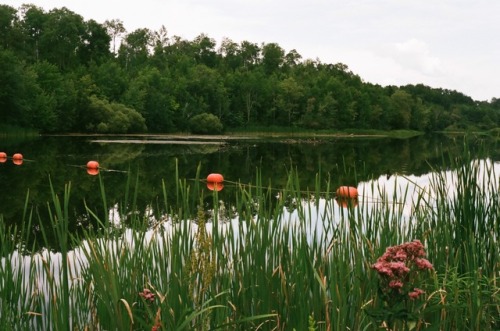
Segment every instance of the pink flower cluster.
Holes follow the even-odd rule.
[[[146,288],[141,292],[139,292],[139,295],[145,299],[146,301],[153,302],[155,298],[155,294],[150,291],[150,290]]]
[[[424,247],[418,239],[414,241],[387,248],[386,251],[372,266],[378,273],[384,286],[383,290],[385,294],[397,293],[401,294],[405,292],[403,288],[411,288],[413,280],[419,271],[428,270],[432,270],[433,266],[425,257],[426,255]],[[414,288],[408,291],[408,295],[410,299],[417,299],[424,291],[418,288]]]
[[[414,290],[408,293],[408,296],[412,299],[417,299],[421,294],[425,293],[422,289],[416,288],[414,288]]]

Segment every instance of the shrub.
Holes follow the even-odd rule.
[[[87,130],[96,130],[100,133],[130,133],[143,132],[147,131],[145,120],[142,115],[135,110],[122,104],[111,102],[93,96],[89,98],[90,102],[88,109],[90,116],[93,120],[89,123],[86,124]]]
[[[212,114],[206,113],[202,113],[192,117],[189,122],[189,126],[192,133],[201,134],[218,134],[223,132],[223,126],[219,118]]]

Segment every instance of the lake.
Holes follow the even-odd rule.
[[[439,135],[425,135],[407,139],[393,139],[378,137],[331,136],[327,137],[303,137],[291,135],[262,138],[257,137],[229,136],[218,137],[202,136],[159,135],[152,136],[42,136],[35,139],[16,140],[0,138],[0,152],[5,152],[10,157],[15,153],[23,154],[22,165],[9,158],[0,164],[0,211],[6,224],[18,224],[22,222],[25,205],[37,207],[43,217],[47,204],[52,202],[51,184],[57,194],[62,195],[65,183],[71,183],[72,214],[75,222],[70,225],[70,230],[74,231],[94,225],[86,209],[85,204],[97,214],[103,215],[103,201],[100,190],[100,181],[105,185],[107,206],[109,210],[118,203],[124,204],[127,188],[129,192],[137,192],[136,204],[139,210],[152,210],[156,216],[164,213],[162,192],[164,184],[170,206],[176,203],[175,175],[193,185],[199,168],[199,179],[205,179],[209,173],[221,173],[225,180],[225,189],[218,194],[222,200],[229,199],[237,184],[254,183],[258,177],[264,186],[279,189],[285,186],[290,171],[298,171],[302,190],[314,189],[316,182],[325,183],[330,180],[332,187],[344,185],[359,187],[373,181],[386,181],[398,174],[415,178],[431,173],[436,169],[446,169],[447,164],[467,151],[475,158],[498,162],[500,158],[499,150],[479,139],[472,139],[465,151],[463,138],[456,138]],[[91,160],[99,162],[100,167],[99,176],[87,174],[86,163]]]

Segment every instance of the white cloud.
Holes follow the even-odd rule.
[[[430,75],[432,76],[444,74],[444,69],[441,60],[437,57],[432,55],[427,44],[423,41],[413,38],[400,43],[395,43],[390,57],[405,68],[414,70],[425,75]]]

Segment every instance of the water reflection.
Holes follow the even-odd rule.
[[[254,139],[207,140],[201,138],[192,143],[177,139],[150,138],[146,141],[135,138],[130,140],[93,137],[43,137],[33,140],[18,142],[0,141],[0,149],[11,155],[21,151],[25,158],[21,167],[9,162],[0,163],[0,180],[3,188],[0,192],[0,212],[6,224],[19,224],[23,222],[25,204],[36,209],[43,223],[48,221],[47,204],[52,202],[51,185],[60,196],[66,183],[71,182],[71,215],[74,221],[70,225],[70,231],[75,233],[91,226],[98,226],[86,207],[98,216],[104,218],[108,216],[107,206],[120,206],[123,210],[133,205],[139,210],[161,216],[168,208],[176,209],[177,195],[175,179],[177,175],[192,186],[201,185],[194,181],[198,170],[202,179],[209,173],[221,173],[225,178],[224,190],[218,192],[221,199],[231,205],[239,184],[252,183],[259,179],[263,187],[272,187],[278,190],[286,186],[289,172],[295,169],[299,175],[300,189],[304,191],[313,190],[318,183],[323,187],[328,181],[333,188],[345,185],[363,188],[373,181],[387,183],[388,189],[397,180],[409,179],[413,181],[431,172],[437,167],[446,168],[446,163],[464,152],[463,140],[436,136],[421,136],[411,139],[349,139],[331,138],[321,140],[276,138],[272,140]],[[482,142],[478,141],[471,144],[470,150],[478,160],[489,157],[494,161],[499,159],[498,151],[494,148],[487,150],[475,147]],[[86,165],[89,160],[99,161],[99,175],[88,175]],[[105,202],[102,197],[100,186],[101,181],[105,188]],[[34,231],[32,240],[40,240],[40,234]],[[165,206],[163,196],[165,191],[169,206]],[[55,239],[49,237],[49,241],[57,245]],[[340,201],[340,206],[348,206],[344,201]],[[207,189],[207,201],[211,200]]]
[[[310,244],[319,238],[324,242],[330,242],[339,229],[348,230],[347,219],[351,217],[356,220],[364,215],[371,215],[372,209],[381,211],[380,206],[398,205],[390,216],[398,219],[398,226],[403,228],[413,221],[414,213],[418,203],[431,208],[436,207],[436,200],[443,192],[440,185],[444,179],[447,184],[448,197],[450,202],[460,190],[457,186],[460,182],[460,169],[434,172],[419,176],[411,175],[395,175],[388,178],[384,176],[360,183],[357,187],[359,194],[358,198],[350,200],[318,197],[308,195],[300,199],[286,197],[280,194],[273,197],[276,203],[280,201],[283,208],[276,218],[263,220],[253,214],[249,217],[239,214],[230,201],[226,201],[219,195],[209,198],[217,202],[217,206],[212,205],[207,207],[205,215],[208,221],[206,225],[207,233],[219,232],[223,235],[230,231],[234,240],[247,235],[247,222],[272,222],[283,230],[289,232],[292,236],[305,234]],[[143,244],[148,245],[154,239],[159,241],[159,246],[163,248],[163,242],[170,240],[176,231],[188,231],[192,237],[197,231],[198,223],[195,219],[180,223],[170,214],[157,215],[153,210],[153,206],[149,204],[144,214],[154,226],[146,230]],[[482,193],[481,202],[488,206],[491,197],[498,194],[500,186],[500,177],[496,177],[500,172],[500,162],[494,162],[490,159],[473,161],[471,165],[477,169],[477,186]],[[122,230],[116,240],[134,246],[134,230],[129,229],[118,204],[114,204],[109,210],[108,216],[111,226]],[[44,249],[32,258],[22,257],[17,250],[10,257],[12,265],[16,268],[23,264],[28,271],[31,263],[42,263],[38,260],[50,255],[50,261],[59,269],[61,255]],[[70,267],[73,274],[77,274],[87,264],[84,251],[90,249],[84,239],[80,245],[70,252],[72,265]],[[110,250],[116,249],[115,243],[102,241],[101,245],[109,245]],[[4,256],[1,261],[2,266],[8,263]],[[359,220],[362,231],[366,222]],[[214,222],[214,215],[217,215],[217,222]],[[256,209],[260,208],[256,200]],[[215,206],[218,211],[214,213]],[[216,223],[217,229],[213,228]]]
[[[442,188],[436,184],[442,182],[446,183],[446,190],[449,200],[454,199],[460,190],[459,184],[459,180],[461,169],[455,169],[437,172],[432,172],[418,176],[414,175],[409,175],[397,174],[391,177],[381,176],[371,181],[361,182],[358,186],[360,193],[360,200],[369,204],[378,203],[401,203],[404,207],[403,215],[409,218],[412,214],[412,206],[419,196],[428,206],[435,206],[437,197],[441,195],[436,190]],[[500,162],[494,162],[491,158],[479,160],[474,160],[470,165],[466,165],[476,169],[477,176],[474,180],[476,189],[485,194],[484,200],[487,204],[490,200],[490,194],[494,194],[499,191],[500,179],[495,175],[500,173]]]

